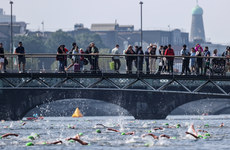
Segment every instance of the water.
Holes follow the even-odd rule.
[[[133,149],[184,149],[229,149],[230,141],[230,115],[221,115],[219,116],[168,116],[166,120],[136,120],[131,117],[85,117],[81,118],[61,117],[47,117],[43,120],[33,121],[29,121],[23,120],[27,123],[23,126],[21,121],[5,121],[0,122],[0,134],[11,133],[16,133],[20,135],[17,137],[8,137],[0,140],[0,149],[29,149],[32,147],[26,147],[25,144],[32,141],[27,138],[27,137],[36,133],[40,135],[40,138],[36,138],[33,142],[35,144],[32,148],[41,150],[46,149],[64,149],[66,150],[79,148],[84,149],[122,149],[126,150]],[[189,127],[193,122],[196,129],[201,129],[207,131],[212,135],[206,139],[196,139],[185,134]],[[91,144],[90,145],[84,146],[76,142],[74,144],[64,140],[69,137],[73,137],[79,133],[83,133],[82,140]],[[147,134],[151,130],[154,135],[158,135],[165,134],[175,138],[177,139],[171,139],[161,138],[156,140],[149,136],[142,137],[143,134]],[[109,131],[107,129],[100,126],[96,126],[96,124],[104,124],[104,125],[121,131],[122,132],[130,132],[134,131],[135,135],[122,135],[120,133]],[[181,128],[165,128],[160,131],[153,131],[153,128],[158,127],[166,127],[164,123],[169,123],[169,126],[174,126],[177,124],[181,124]],[[58,145],[42,145],[41,142],[52,142],[57,140],[61,140],[65,143]],[[76,126],[76,129],[69,129],[67,125]],[[96,129],[100,129],[103,133],[96,133]],[[221,128],[218,126],[223,122],[225,126]],[[210,127],[204,127],[207,123]]]

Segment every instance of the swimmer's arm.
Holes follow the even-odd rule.
[[[79,142],[81,145],[88,145],[88,143],[83,141],[79,139],[75,139],[75,141]]]
[[[62,144],[63,143],[60,139],[59,141],[48,143],[49,144],[60,144],[58,143]]]
[[[190,135],[197,139],[198,139],[198,136],[195,135],[189,132],[185,132],[185,133]]]
[[[121,132],[117,130],[115,130],[117,129],[108,128],[107,130],[117,132]]]
[[[153,134],[147,134],[142,136],[144,137],[148,135],[151,136],[155,139],[159,139],[157,138],[159,137]]]
[[[10,136],[16,136],[17,138],[18,134],[8,133],[6,134],[5,134],[1,136],[2,138]]]
[[[170,136],[163,134],[164,135],[160,135],[160,137],[164,137],[170,139]]]
[[[126,132],[128,133],[124,133],[127,135],[134,135],[134,132]]]

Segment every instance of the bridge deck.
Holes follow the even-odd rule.
[[[108,73],[93,73],[95,74],[87,73],[0,73],[0,78],[68,78],[66,77],[75,78],[126,78],[135,79],[139,78],[146,79],[168,79],[187,80],[206,80],[211,79],[209,80],[226,81],[230,81],[230,77],[228,76],[206,76],[186,75],[171,75],[163,74],[159,75],[147,74],[128,74]]]

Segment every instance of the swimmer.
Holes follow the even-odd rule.
[[[23,122],[22,125],[23,126],[27,123],[25,122]]]
[[[81,140],[80,141],[80,136],[78,134],[73,138],[68,138],[66,139],[67,141],[72,140],[79,142],[81,145],[88,145],[88,143]]]
[[[109,128],[107,128],[107,130],[116,132],[120,132],[120,131],[115,129]],[[134,135],[135,132],[128,132],[126,133],[124,134],[126,135]]]
[[[159,136],[157,136],[153,134],[146,134],[141,137],[150,136],[151,136],[155,139],[159,139],[159,137],[165,137],[166,138],[170,139],[170,136],[163,134],[158,137]]]
[[[202,130],[196,130],[199,132],[208,133],[208,131]]]
[[[157,128],[154,128],[155,132],[157,130],[163,130],[163,128],[161,127]]]
[[[41,144],[51,145],[54,144],[54,145],[58,144],[62,144],[63,143],[60,139],[59,141],[51,142],[45,142]]]
[[[220,127],[224,127],[224,123],[221,123]]]
[[[6,134],[5,134],[1,136],[0,137],[0,138],[4,138],[10,136],[16,136],[17,138],[18,134],[8,133]]]

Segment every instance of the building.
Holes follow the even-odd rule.
[[[11,15],[5,15],[3,10],[4,9],[0,8],[0,23],[7,22],[11,22]],[[12,21],[15,22],[16,22],[16,16],[13,15],[12,17]]]
[[[121,49],[125,49],[127,48],[129,44],[134,45],[140,45],[140,30],[134,30],[134,26],[132,25],[121,25],[114,23],[116,24],[92,24],[90,30],[100,36],[103,42],[108,48],[112,49],[117,43],[120,45]],[[189,45],[188,33],[182,32],[178,29],[176,29],[171,31],[153,30],[144,30],[143,33],[143,48],[146,49],[149,44],[150,43],[154,43],[160,46],[161,45],[165,45],[172,44],[173,47],[179,51],[181,49],[181,45],[185,44]]]
[[[207,41],[205,39],[205,33],[203,19],[203,10],[197,3],[197,5],[194,9],[193,7],[192,14],[192,20],[191,29],[190,38],[190,42],[194,42],[196,40],[201,40],[203,42]]]

